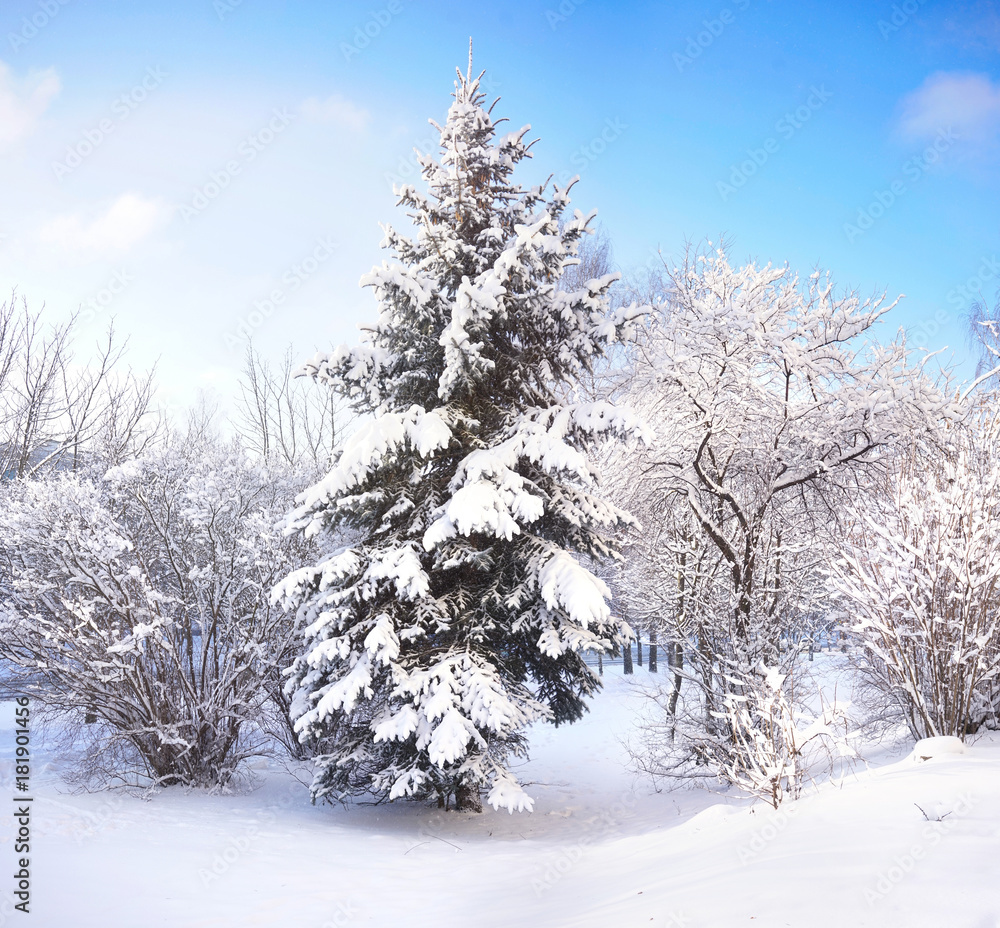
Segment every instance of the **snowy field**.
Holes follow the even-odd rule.
[[[32,910],[28,918],[11,909],[13,850],[11,815],[4,818],[0,926],[24,924],[38,928],[149,928],[391,926],[544,926],[729,928],[733,926],[812,928],[859,926],[925,928],[997,928],[1000,924],[1000,739],[995,734],[975,741],[965,753],[917,763],[902,750],[874,759],[841,782],[825,784],[779,812],[735,795],[698,789],[655,791],[648,780],[628,772],[625,747],[648,674],[641,669],[630,679],[613,670],[585,721],[562,729],[540,728],[533,731],[531,760],[516,771],[536,801],[533,814],[454,815],[416,805],[313,807],[292,773],[275,764],[257,768],[255,788],[223,797],[173,788],[144,799],[118,793],[73,793],[59,777],[60,763],[36,743],[33,769]],[[3,706],[0,772],[9,798],[13,771],[13,707]]]

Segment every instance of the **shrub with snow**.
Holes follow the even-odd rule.
[[[728,723],[733,747],[718,752],[716,760],[726,780],[749,793],[764,799],[777,808],[783,800],[800,798],[806,778],[825,760],[829,768],[836,758],[850,758],[857,755],[849,742],[847,706],[836,702],[821,706],[820,712],[811,718],[795,705],[788,675],[763,664],[750,673],[737,671],[730,679],[733,690],[724,697],[724,711],[718,714]]]
[[[11,597],[0,637],[0,655],[13,665],[21,686],[46,705],[87,717],[95,771],[131,782],[224,785],[242,760],[262,747],[253,736],[267,716],[281,712],[271,700],[296,635],[292,620],[268,602],[271,585],[289,569],[295,544],[275,526],[294,494],[286,480],[249,461],[238,446],[191,437],[171,440],[159,450],[109,471],[103,479],[63,473],[42,480],[17,482],[6,489],[0,517],[0,546],[11,581]]]
[[[902,715],[915,739],[947,735],[964,738],[984,724],[995,725],[1000,701],[1000,525],[1000,470],[996,457],[1000,425],[994,401],[971,408],[967,422],[952,429],[952,450],[931,455],[917,448],[903,463],[878,511],[854,511],[854,528],[846,535],[842,559],[835,566],[835,586],[849,602],[854,616],[854,633],[863,650],[863,673]]]

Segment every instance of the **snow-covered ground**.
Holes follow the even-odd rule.
[[[535,731],[531,761],[517,771],[536,801],[532,814],[455,815],[412,804],[313,808],[302,785],[278,764],[258,768],[256,789],[225,797],[171,788],[145,800],[118,793],[73,793],[60,781],[58,761],[34,745],[31,869],[32,912],[28,918],[11,909],[14,869],[13,816],[5,815],[0,840],[0,926],[23,924],[40,928],[199,928],[203,926],[326,928],[333,926],[550,926],[727,928],[731,926],[993,928],[1000,926],[1000,737],[982,737],[963,755],[943,755],[919,764],[906,755],[827,785],[777,811],[741,797],[695,789],[656,792],[649,781],[628,772],[623,744],[642,697],[632,682],[650,679],[642,669],[631,679],[612,671],[588,718],[575,726]],[[0,770],[7,802],[12,795],[13,720],[9,703],[0,719]]]

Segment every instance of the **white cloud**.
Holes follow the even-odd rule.
[[[167,221],[172,214],[171,208],[158,199],[146,199],[130,193],[121,196],[104,212],[88,221],[81,213],[61,214],[43,224],[38,237],[43,244],[57,249],[68,257],[87,259],[118,257],[146,237],[159,225]]]
[[[60,80],[54,69],[31,73],[24,81],[14,81],[9,68],[4,62],[0,62],[0,150],[7,148],[30,135],[34,129],[38,119],[61,88]]]
[[[302,113],[310,120],[324,123],[334,123],[351,130],[359,132],[364,131],[372,114],[336,93],[323,100],[313,97],[304,101],[300,108]]]
[[[962,141],[979,142],[990,140],[1000,129],[1000,85],[994,84],[987,75],[977,74],[940,72],[930,76],[920,88],[902,99],[899,128],[903,136],[912,140],[921,140],[935,137],[941,130],[952,129]]]

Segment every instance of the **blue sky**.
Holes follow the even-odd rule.
[[[427,118],[444,119],[456,65],[465,65],[469,35],[499,112],[540,139],[523,180],[580,175],[573,204],[597,211],[625,273],[702,240],[728,237],[734,261],[787,262],[802,273],[828,268],[841,287],[906,295],[889,322],[909,329],[914,343],[953,352],[963,377],[970,373],[963,315],[978,291],[993,305],[1000,277],[1000,11],[990,2],[803,2],[756,0],[661,3],[546,0],[493,4],[375,0],[338,3],[188,0],[166,3],[57,0],[7,0],[0,16],[0,288],[17,290],[57,319],[82,306],[81,352],[113,315],[138,367],[157,359],[166,399],[185,404],[203,387],[230,394],[241,363],[241,323],[264,353],[276,357],[291,343],[299,356],[357,337],[355,325],[373,317],[373,299],[356,282],[381,256],[379,221],[402,221],[391,192],[392,178],[414,178],[412,147],[432,137]]]

